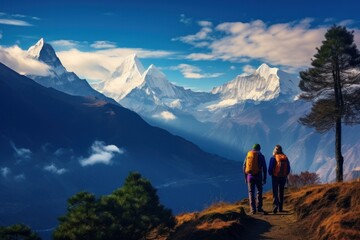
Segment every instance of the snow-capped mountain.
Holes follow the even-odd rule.
[[[298,119],[310,111],[311,105],[295,99],[299,92],[298,84],[299,80],[297,76],[263,64],[252,74],[245,76],[241,75],[221,86],[215,88],[210,92],[194,92],[175,85],[168,80],[165,74],[153,65],[145,70],[137,56],[133,55],[126,58],[119,66],[113,74],[111,79],[106,79],[98,90],[103,93],[116,99],[122,105],[136,112],[153,125],[164,128],[177,135],[182,136],[194,142],[206,150],[237,160],[243,161],[243,155],[254,142],[261,143],[266,157],[270,154],[274,144],[282,144],[291,159],[294,172],[309,170],[317,172],[324,181],[331,181],[334,177],[333,171],[335,164],[333,149],[333,137],[331,132],[321,135],[299,124]],[[343,132],[350,136],[344,139],[344,155],[348,158],[344,166],[345,174],[357,167],[356,159],[360,154],[359,150],[353,147],[358,143],[353,137],[355,127],[346,127]],[[36,57],[41,43],[29,51]],[[55,58],[48,58],[47,62],[52,62],[54,66],[59,66]]]
[[[213,199],[221,198],[230,201],[239,199],[241,193],[246,194],[245,185],[240,185],[237,170],[241,168],[240,164],[205,152],[193,143],[157,127],[150,126],[137,114],[117,104],[110,104],[94,98],[72,96],[53,89],[44,87],[0,63],[0,133],[0,155],[1,163],[0,168],[1,206],[0,217],[2,225],[10,225],[17,222],[22,222],[37,229],[48,229],[58,225],[57,217],[63,215],[66,210],[66,200],[77,192],[85,190],[100,195],[115,190],[130,171],[138,171],[149,179],[158,189],[163,203],[177,212],[200,210],[205,205],[211,204]],[[193,196],[190,200],[189,194]]]
[[[253,74],[246,76],[241,75],[221,86],[214,88],[211,93],[205,92],[194,92],[172,84],[161,71],[152,65],[142,74],[141,79],[137,78],[136,86],[126,95],[119,101],[122,105],[138,113],[151,124],[164,128],[176,134],[184,137],[196,143],[206,150],[225,156],[229,158],[242,161],[244,153],[256,142],[261,143],[266,157],[270,154],[274,145],[279,144],[283,145],[292,162],[294,172],[310,170],[318,173],[323,181],[330,181],[334,179],[333,169],[335,165],[335,160],[330,160],[333,155],[332,146],[333,138],[331,133],[321,135],[299,124],[298,119],[306,114],[311,108],[310,104],[297,100],[296,96],[299,94],[298,84],[299,80],[296,75],[284,72],[277,68],[272,68],[263,63]],[[356,166],[356,157],[360,152],[349,147],[344,154],[350,158],[344,165],[345,171],[352,171],[349,169]],[[350,142],[344,139],[344,145],[353,146]],[[351,135],[351,128],[345,128],[345,132]],[[132,65],[139,65],[139,63],[134,64],[134,59]]]
[[[192,113],[199,104],[215,99],[213,94],[209,93],[200,93],[191,91],[175,85],[168,80],[163,72],[160,71],[155,65],[151,65],[145,70],[139,59],[134,55],[130,55],[123,60],[113,73],[111,78],[103,81],[101,85],[94,87],[100,92],[114,99],[122,105],[130,109],[139,113],[141,112],[143,117],[149,116],[152,118],[163,119],[167,120],[176,118],[175,114],[187,114]]]
[[[233,80],[213,89],[212,94],[220,94],[221,101],[218,104],[210,106],[211,109],[227,107],[235,104],[249,100],[260,102],[263,101],[267,101],[275,99],[279,97],[280,93],[292,97],[298,93],[297,87],[298,81],[291,75],[281,71],[277,68],[271,68],[266,64],[262,64],[253,74],[245,76],[239,75]],[[281,75],[281,81],[279,80]]]
[[[98,89],[106,95],[118,101],[125,97],[130,91],[137,87],[141,85],[143,81],[142,79],[142,75],[145,71],[143,66],[135,54],[134,54],[125,58],[123,62],[119,65],[113,73],[111,78],[104,82],[103,87]]]
[[[28,75],[28,77],[32,79],[38,83],[46,87],[51,87],[58,90],[72,95],[83,96],[89,96],[98,98],[112,103],[116,103],[114,100],[107,97],[92,88],[87,81],[79,78],[76,74],[72,72],[68,72],[59,59],[51,45],[45,42],[42,37],[35,45],[31,46],[28,50],[28,55],[33,58],[43,62],[49,66],[50,76],[42,76]]]

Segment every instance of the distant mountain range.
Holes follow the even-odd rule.
[[[277,68],[272,68],[263,63],[252,75],[240,75],[221,86],[216,87],[210,92],[196,92],[174,85],[167,79],[166,75],[153,65],[145,69],[136,55],[129,55],[113,73],[111,78],[92,86],[98,91],[114,99],[123,106],[136,112],[151,124],[166,129],[174,134],[182,136],[198,145],[205,150],[236,160],[242,161],[245,153],[255,142],[259,142],[265,155],[270,158],[274,144],[281,144],[290,158],[294,173],[307,170],[317,172],[323,181],[332,181],[335,176],[335,165],[333,145],[334,137],[332,131],[321,135],[299,124],[298,119],[310,111],[310,104],[296,99],[299,92],[298,84],[299,80],[297,75],[287,73]],[[344,127],[343,152],[345,158],[344,173],[349,177],[353,175],[352,171],[359,167],[357,160],[360,156],[360,142],[355,134],[360,126],[353,127]],[[56,59],[56,55],[53,51],[54,56],[45,58]]]
[[[57,218],[65,212],[67,198],[79,191],[85,190],[98,194],[106,194],[119,187],[129,171],[139,171],[158,188],[162,202],[176,212],[197,209],[219,197],[235,200],[245,191],[245,186],[239,187],[241,164],[205,152],[190,142],[159,128],[151,126],[134,112],[120,106],[95,97],[72,96],[49,87],[42,86],[23,75],[17,73],[0,63],[0,160],[0,177],[1,197],[0,226],[21,222],[31,225],[35,229],[53,228],[57,223]]]
[[[323,181],[331,181],[335,178],[334,135],[332,131],[321,135],[299,124],[298,119],[310,110],[311,105],[296,99],[298,92],[298,77],[263,64],[251,75],[240,75],[231,81],[208,92],[196,92],[172,84],[160,70],[152,65],[146,70],[135,55],[128,56],[113,73],[111,78],[91,87],[87,81],[66,70],[50,45],[42,39],[28,50],[28,56],[49,65],[50,76],[21,75],[0,63],[0,176],[1,197],[0,225],[7,225],[21,221],[30,225],[35,229],[53,228],[57,223],[56,218],[64,213],[67,198],[82,189],[97,194],[107,194],[119,186],[129,171],[139,171],[153,183],[158,190],[162,202],[176,212],[197,210],[217,200],[234,201],[246,196],[246,186],[242,182],[242,162],[248,149],[256,142],[261,144],[263,152],[268,160],[275,144],[281,144],[290,160],[293,172],[308,171],[317,172]],[[347,179],[358,175],[360,153],[359,126],[343,128],[344,173]]]

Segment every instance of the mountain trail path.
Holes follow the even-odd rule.
[[[269,197],[264,197],[264,209],[267,213],[261,213],[251,214],[247,207],[246,212],[251,218],[249,226],[250,226],[249,233],[249,239],[267,239],[286,240],[290,239],[293,240],[297,240],[308,239],[305,232],[300,229],[302,229],[297,220],[295,212],[292,206],[284,204],[284,211],[282,212],[273,213],[272,209],[272,199]]]

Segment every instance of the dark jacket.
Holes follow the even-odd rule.
[[[274,156],[273,155],[270,159],[269,165],[268,172],[270,176],[273,176],[274,169],[276,165],[276,160]],[[287,175],[288,174],[289,174],[291,170],[290,163],[288,159]]]

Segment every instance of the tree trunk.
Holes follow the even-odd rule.
[[[342,135],[341,130],[341,117],[337,117],[336,124],[335,135],[335,156],[337,164],[336,167],[336,181],[338,182],[342,182],[343,180],[343,158],[341,150],[341,144],[342,146],[341,139]]]

